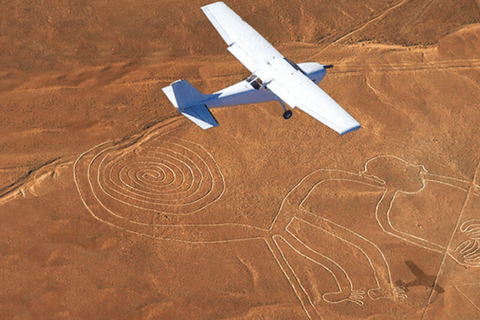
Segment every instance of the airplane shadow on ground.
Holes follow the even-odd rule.
[[[408,288],[413,287],[422,286],[433,289],[438,293],[442,294],[446,292],[441,286],[435,285],[435,281],[438,275],[428,275],[413,262],[408,259],[405,263],[415,277],[416,279],[407,283],[401,280],[396,281],[397,286],[403,287],[405,290],[405,292],[408,292]]]

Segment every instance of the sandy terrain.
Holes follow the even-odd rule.
[[[0,5],[0,266],[0,319],[480,319],[480,58],[480,3],[476,1],[336,1],[290,0],[224,1],[293,61],[335,64],[320,86],[361,123],[363,128],[342,137],[295,108],[292,119],[285,121],[278,102],[213,110],[220,126],[205,132],[177,114],[160,89],[182,77],[209,94],[250,75],[225,49],[224,43],[199,8],[210,1],[45,0],[41,2],[5,0]]]

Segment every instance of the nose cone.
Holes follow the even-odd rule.
[[[318,84],[324,77],[326,73],[324,66],[318,63],[314,62],[308,62],[306,63],[300,63],[299,66],[307,75],[313,81]]]

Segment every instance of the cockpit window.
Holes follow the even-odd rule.
[[[254,74],[252,74],[252,75],[245,79],[254,89],[258,90],[260,89],[262,85],[262,81]]]
[[[250,83],[252,81],[256,79],[258,77],[254,74],[251,75],[245,79],[246,81]]]

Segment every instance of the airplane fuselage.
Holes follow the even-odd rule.
[[[201,102],[209,108],[216,108],[265,102],[274,101],[278,100],[277,96],[268,90],[268,84],[262,84],[254,74],[240,82],[207,96],[207,99]],[[323,79],[326,73],[326,70],[324,66],[318,63],[311,62],[295,65],[310,79],[317,84]]]

